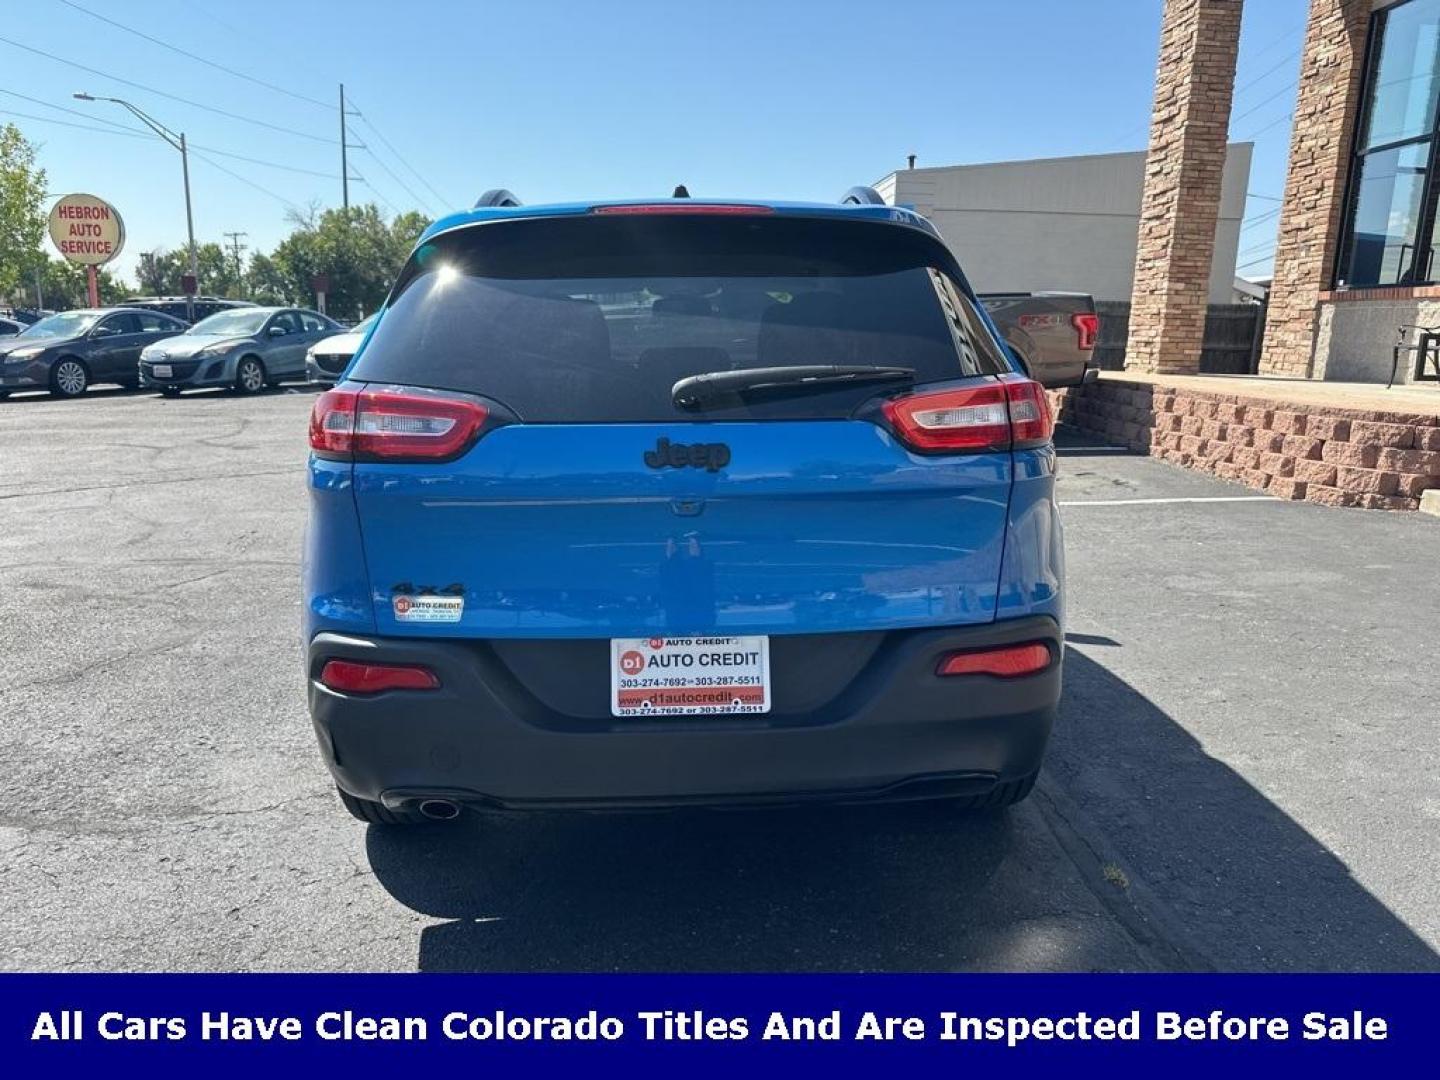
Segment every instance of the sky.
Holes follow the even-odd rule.
[[[0,0],[0,122],[14,122],[38,147],[51,193],[91,192],[115,204],[126,221],[127,248],[114,267],[131,280],[139,251],[184,247],[185,225],[180,156],[116,104],[72,100],[75,91],[126,99],[190,142],[196,241],[231,243],[223,234],[239,230],[247,250],[268,251],[290,231],[287,211],[341,203],[339,83],[347,88],[352,203],[376,201],[386,214],[415,207],[432,216],[470,205],[485,188],[508,187],[526,203],[667,194],[680,182],[698,196],[834,200],[851,185],[873,183],[916,154],[920,167],[1143,149],[1147,136],[1163,0],[751,0],[587,2],[566,0]],[[1230,138],[1256,143],[1238,263],[1248,277],[1268,274],[1282,191],[1307,0],[1247,0],[1244,15]]]

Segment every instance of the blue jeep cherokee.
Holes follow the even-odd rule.
[[[951,253],[926,219],[865,193],[839,205],[674,200],[523,207],[507,195],[433,224],[408,260],[377,323],[339,383],[314,402],[304,611],[309,705],[322,754],[354,816],[383,825],[455,817],[464,807],[589,808],[946,798],[974,807],[1015,803],[1031,790],[1061,694],[1063,555],[1053,492],[1055,460],[1046,395],[1004,348]]]

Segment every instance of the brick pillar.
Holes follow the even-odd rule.
[[[1311,0],[1307,31],[1302,58],[1287,175],[1274,262],[1275,270],[1260,366],[1261,373],[1308,376],[1312,373],[1314,337],[1319,290],[1329,288],[1338,246],[1350,149],[1359,113],[1371,0]]]
[[[1193,372],[1199,369],[1238,45],[1242,0],[1165,0],[1151,129],[1142,199],[1125,368],[1148,372]]]

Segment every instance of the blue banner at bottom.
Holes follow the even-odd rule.
[[[736,1076],[819,1068],[835,1076],[894,1069],[1027,1068],[1049,1065],[1164,1069],[1166,1074],[1303,1067],[1308,1073],[1400,1066],[1433,1074],[1440,976],[1014,975],[819,976],[785,975],[16,975],[0,976],[1,1058],[17,1077],[25,1067],[70,1073],[143,1068],[148,1074],[253,1072],[257,1068],[430,1069],[569,1068]]]

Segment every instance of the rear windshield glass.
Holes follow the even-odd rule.
[[[913,369],[916,384],[1006,370],[1006,365],[966,296],[944,267],[948,257],[939,243],[917,231],[878,223],[761,216],[742,217],[591,215],[479,225],[439,236],[416,251],[351,378],[465,391],[492,397],[529,422],[648,422],[698,418],[671,400],[675,382],[699,374],[802,365],[867,365]],[[829,418],[849,416],[860,402],[890,387],[867,382],[806,388],[804,392],[735,395],[705,407],[705,419]]]

